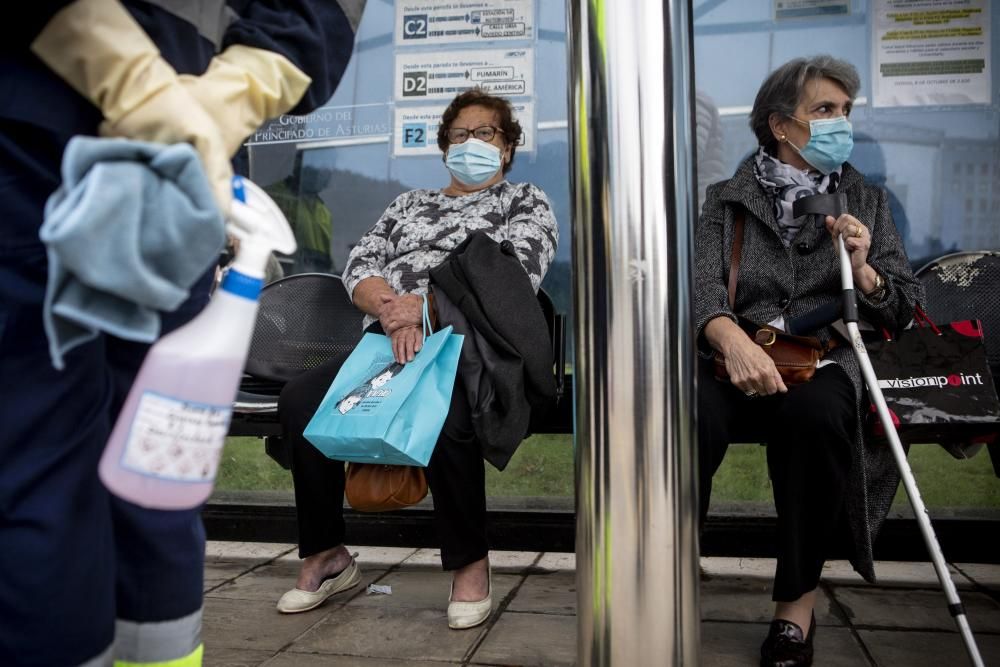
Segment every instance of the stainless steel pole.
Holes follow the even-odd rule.
[[[694,410],[695,353],[691,330],[691,261],[695,205],[690,0],[567,0],[569,37],[575,336],[578,629],[579,665],[694,665],[699,663],[699,628]]]

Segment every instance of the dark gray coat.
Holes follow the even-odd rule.
[[[485,459],[502,471],[528,432],[532,410],[549,410],[556,396],[552,351],[547,324],[528,275],[510,242],[499,244],[484,233],[476,232],[456,248],[448,259],[429,273],[435,296],[439,326],[453,325],[455,333],[466,335],[458,371],[472,406],[472,423]]]
[[[710,186],[695,237],[695,315],[699,346],[707,352],[703,329],[713,317],[738,314],[760,323],[767,323],[782,315],[787,320],[840,297],[840,274],[836,252],[825,228],[806,223],[788,249],[783,246],[771,201],[755,178],[752,156],[741,164],[732,179]],[[924,302],[923,288],[914,278],[901,241],[891,219],[885,190],[867,184],[859,172],[845,163],[839,190],[847,195],[849,212],[871,230],[872,243],[867,262],[885,278],[888,290],[883,301],[875,305],[858,292],[860,318],[874,326],[898,332],[911,320],[915,304]],[[874,581],[872,543],[889,509],[900,479],[888,445],[870,445],[864,441],[863,426],[869,405],[857,361],[849,345],[842,345],[826,355],[845,370],[856,387],[858,420],[846,506],[855,544],[853,566],[867,580]],[[734,229],[734,212],[738,204],[746,210],[744,243],[734,310],[728,304],[727,282]],[[830,327],[814,333],[825,341],[836,335]]]

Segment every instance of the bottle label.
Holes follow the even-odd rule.
[[[221,289],[230,293],[253,301],[257,299],[263,286],[263,280],[248,276],[233,269],[229,269],[224,278],[221,285]]]
[[[231,415],[231,407],[185,401],[148,391],[140,397],[135,415],[125,444],[121,462],[122,466],[137,473],[167,480],[185,482],[214,482]]]

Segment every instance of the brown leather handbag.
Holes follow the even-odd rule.
[[[743,318],[738,318],[739,324],[753,341],[757,344],[772,358],[779,373],[786,384],[801,384],[811,379],[815,373],[818,362],[828,349],[818,338],[809,336],[796,336],[788,334],[768,325],[760,325]],[[735,308],[735,297],[745,221],[745,212],[741,208],[736,211],[735,218],[734,236],[728,281],[728,293],[730,308]],[[725,364],[725,359],[721,352],[716,351],[714,355],[714,371],[717,378],[728,381],[729,377]]]
[[[427,495],[428,487],[423,469],[419,467],[381,464],[371,464],[350,462],[347,467],[345,493],[348,502],[352,508],[362,512],[378,512],[396,510],[418,503]]]

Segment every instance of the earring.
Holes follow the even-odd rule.
[[[779,136],[779,140],[783,142],[786,141],[786,136],[785,134],[782,134]]]

